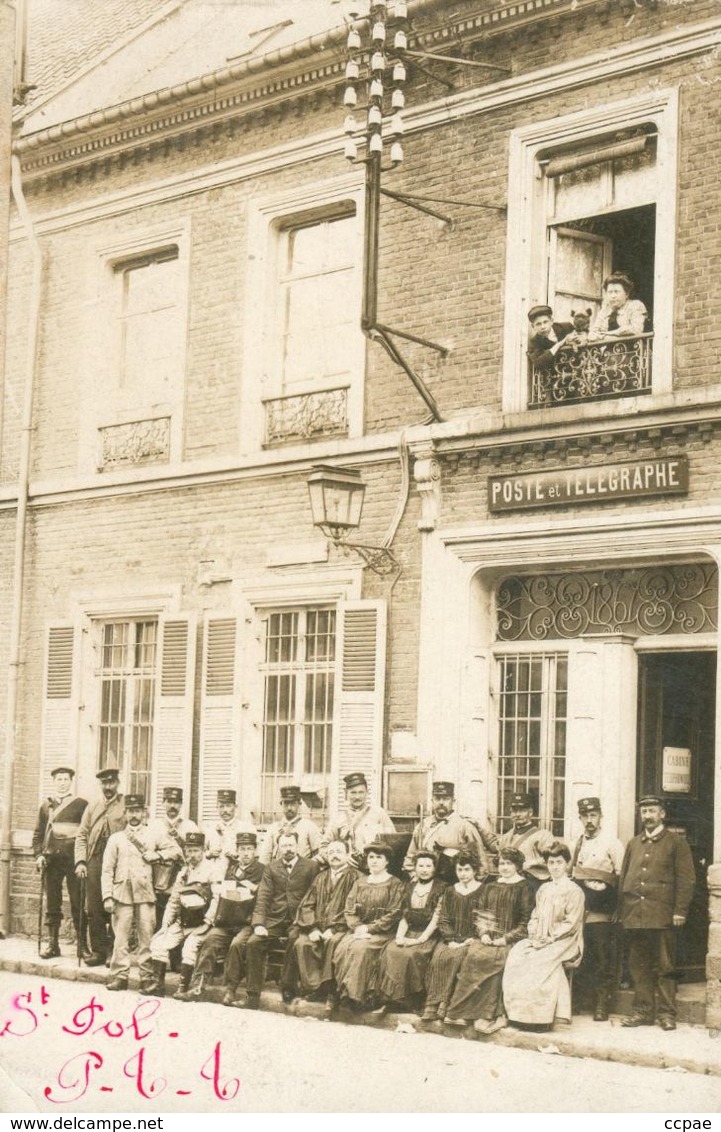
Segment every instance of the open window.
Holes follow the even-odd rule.
[[[508,411],[645,395],[670,389],[675,211],[675,95],[668,92],[651,99],[594,110],[521,129],[512,137],[509,208],[509,248],[504,407]],[[552,307],[554,328],[548,336],[554,349],[541,365],[536,364],[527,314],[537,303]],[[630,326],[609,321],[608,304],[603,302],[603,282],[612,273],[628,277],[634,285],[625,310]],[[579,330],[571,345],[556,347],[575,321]]]

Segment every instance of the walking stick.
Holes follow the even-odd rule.
[[[43,907],[43,902],[45,886],[45,863],[43,859],[43,863],[41,869],[41,878],[38,913],[38,929],[37,933],[38,937],[38,954],[40,955],[42,948],[42,929]]]
[[[78,966],[82,966],[82,961],[85,948],[85,934],[86,930],[85,913],[86,877],[81,877],[79,884],[79,907],[77,941],[77,952]]]

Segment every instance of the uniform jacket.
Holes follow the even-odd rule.
[[[224,879],[214,885],[215,892],[206,916],[207,923],[214,923],[216,918],[220,899],[229,891],[234,894],[238,893],[254,900],[266,867],[256,858],[245,870],[236,862],[229,862]]]
[[[72,863],[74,859],[74,846],[84,812],[88,804],[86,800],[70,794],[59,801],[52,797],[47,798],[40,807],[32,842],[32,851],[35,856],[43,855],[66,858]]]
[[[493,850],[497,838],[487,834],[485,838],[476,825],[453,811],[448,817],[439,821],[431,814],[415,827],[404,863],[404,868],[409,872],[413,865],[413,854],[421,848],[431,850],[435,848],[456,850],[465,849],[473,849],[477,853],[483,872],[489,872],[489,863],[485,849]]]
[[[316,876],[298,909],[295,922],[305,932],[330,930],[345,932],[347,927],[345,917],[346,903],[349,893],[359,876],[359,871],[350,864],[340,871],[334,884],[331,870],[327,869]]]
[[[255,909],[251,921],[253,926],[264,926],[269,929],[289,924],[294,920],[300,903],[319,871],[318,862],[297,856],[291,873],[280,859],[266,867],[257,892]]]
[[[174,822],[169,821],[166,815],[162,815],[148,822],[148,834],[150,838],[155,840],[160,844],[168,845],[166,849],[160,854],[164,860],[184,860],[183,851],[187,833],[198,830],[197,825],[190,820],[180,817]]]
[[[529,359],[532,365],[539,369],[544,370],[552,369],[557,356],[551,351],[554,346],[574,330],[572,323],[559,323],[553,322],[553,331],[556,337],[556,342],[547,337],[534,335],[530,338],[527,351]]]
[[[547,880],[549,874],[542,854],[544,850],[548,849],[555,839],[551,832],[540,828],[534,823],[527,829],[519,832],[513,827],[498,837],[498,849],[513,847],[520,850],[524,856],[523,872],[540,881]]]
[[[219,856],[234,859],[236,851],[236,833],[241,832],[257,833],[255,827],[251,822],[236,817],[226,824],[219,818],[214,822],[203,827],[206,840],[206,855],[213,857]]]
[[[397,832],[387,812],[379,806],[368,805],[359,811],[345,810],[334,818],[323,834],[322,843],[324,849],[333,839],[345,842],[350,852],[361,854],[367,845],[383,835]]]
[[[101,888],[103,901],[109,898],[124,904],[147,903],[155,903],[152,864],[145,860],[143,854],[155,851],[154,842],[148,835],[148,826],[141,826],[131,831],[127,828],[112,834],[108,841],[103,857],[101,879]]]
[[[75,844],[75,864],[86,863],[90,858],[102,854],[109,836],[125,828],[125,806],[123,796],[118,794],[108,803],[103,797],[89,804],[83,814]]]
[[[613,889],[613,897],[609,902],[614,908],[616,903],[616,888],[624,857],[623,843],[616,837],[600,829],[595,837],[589,838],[583,835],[578,839],[574,849],[571,876],[583,889],[586,900],[586,923],[610,921],[612,912],[592,911],[593,895],[585,886],[584,882],[588,880],[599,881]]]
[[[687,916],[695,885],[695,875],[692,854],[686,839],[662,826],[661,832],[649,838],[645,832],[635,837],[628,844],[623,861],[620,883],[619,917],[624,929],[664,929],[672,926],[674,915],[683,917]]]
[[[298,836],[298,854],[303,857],[313,857],[318,853],[321,843],[321,833],[317,825],[311,820],[298,815],[290,821],[283,819],[276,822],[269,826],[259,855],[260,861],[264,864],[268,864],[277,857],[280,837],[284,832],[295,832]]]
[[[209,890],[212,886],[214,870],[212,862],[204,858],[197,866],[186,864],[182,866],[174,883],[163,917],[162,927],[167,927],[175,921],[181,919],[181,901],[182,893],[188,885],[207,885]]]

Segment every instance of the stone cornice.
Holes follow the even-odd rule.
[[[153,92],[16,139],[13,149],[22,158],[25,177],[41,177],[57,170],[75,166],[186,135],[282,103],[300,95],[317,93],[335,87],[343,80],[346,30],[345,24],[291,46],[219,70],[172,87]],[[464,46],[564,12],[568,0],[519,0],[514,4],[501,3],[488,11],[464,16],[457,12],[452,23],[444,22],[420,29],[411,36],[411,48],[449,50],[462,42]],[[441,0],[417,0],[408,7],[411,18],[432,13],[435,8],[441,9]],[[603,0],[575,0],[574,13],[597,6]]]

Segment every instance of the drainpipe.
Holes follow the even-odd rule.
[[[40,306],[43,266],[42,252],[23,193],[20,160],[14,155],[11,161],[11,183],[12,195],[27,237],[32,257],[32,276],[28,323],[17,496],[14,566],[9,642],[5,742],[0,818],[0,930],[8,933],[10,922],[10,884],[12,816],[19,674],[21,663],[21,644],[27,514],[31,460],[36,360],[40,319]]]

